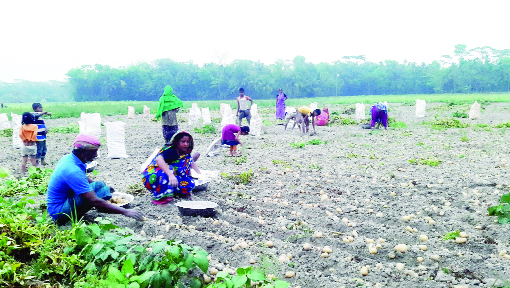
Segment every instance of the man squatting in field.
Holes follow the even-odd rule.
[[[102,212],[114,214],[119,214],[139,220],[142,220],[143,214],[137,210],[129,209],[125,209],[110,203],[108,201],[112,196],[113,189],[109,187],[103,182],[97,181],[93,181],[86,176],[86,163],[90,162],[97,157],[97,152],[100,146],[100,142],[96,137],[89,135],[78,135],[75,140],[72,153],[64,156],[57,163],[49,182],[47,196],[47,210],[54,220],[60,225],[64,224],[71,219],[77,221],[82,217],[93,207]]]
[[[300,129],[305,135],[309,130],[309,126],[310,122],[309,117],[312,117],[312,121],[311,119],[313,129],[313,133],[310,134],[310,136],[316,134],[315,127],[315,117],[321,114],[321,110],[319,109],[312,110],[312,109],[306,106],[301,106],[295,113],[286,116],[286,122],[284,130],[286,130],[288,124],[291,119],[295,120],[294,121],[293,130],[296,124],[297,124]]]

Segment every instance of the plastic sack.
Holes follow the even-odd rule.
[[[146,118],[150,118],[150,108],[145,105],[143,107],[143,117]]]
[[[11,126],[6,113],[0,113],[0,130],[10,129],[11,127]]]
[[[22,119],[21,115],[18,115],[11,112],[12,123],[13,133],[12,137],[13,143],[13,148],[22,148],[22,141],[20,137],[19,136],[19,130],[21,126],[21,123]]]
[[[480,119],[481,106],[476,100],[475,102],[471,107],[469,113],[469,119]]]
[[[253,104],[251,107],[251,119],[249,127],[250,129],[250,135],[258,137],[261,135],[262,122],[262,118],[258,115],[258,109],[257,104]]]
[[[366,115],[365,114],[365,107],[363,103],[355,103],[356,107],[355,116],[356,120],[361,120],[365,119]]]
[[[221,143],[222,137],[219,137],[211,142],[211,143],[206,151],[206,155],[209,157],[219,155],[220,152],[222,147]]]
[[[426,103],[426,101],[425,100],[421,100],[417,99],[416,102],[416,117],[425,117]]]
[[[292,107],[286,107],[285,110],[285,115],[287,115],[295,113],[297,110],[296,108]]]
[[[81,121],[77,122],[79,123],[79,134],[90,135],[91,135],[99,139],[101,135],[101,120],[100,113],[88,113],[82,112],[81,115]]]
[[[125,158],[129,157],[126,152],[125,143],[125,128],[124,130],[125,123],[120,121],[114,122],[106,122],[105,124],[107,132],[106,139],[108,151],[108,158]]]
[[[206,125],[210,125],[212,123],[211,120],[209,109],[210,108],[202,108],[201,111],[202,109],[203,124]]]
[[[230,110],[231,110],[231,108],[230,104],[222,103],[220,105],[220,114],[223,118],[225,111]]]
[[[318,103],[316,102],[314,102],[310,104],[310,108],[313,110],[316,110],[318,106]]]
[[[197,103],[192,103],[192,106],[190,110],[189,117],[189,125],[191,128],[196,127],[197,127],[200,125],[200,121],[201,115],[200,108],[198,108]]]
[[[236,124],[235,120],[235,116],[229,104],[225,104],[224,109],[222,116],[221,128],[229,124]]]
[[[135,110],[134,106],[128,106],[128,119],[134,119],[135,117]]]

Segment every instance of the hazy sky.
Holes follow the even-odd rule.
[[[92,1],[6,1],[0,1],[0,81],[23,79],[36,81],[63,80],[68,70],[83,65],[103,64],[116,67],[161,58],[170,58],[177,61],[192,61],[198,64],[217,61],[216,52],[228,53],[228,62],[237,59],[248,59],[269,64],[278,59],[291,59],[300,54],[313,63],[336,61],[344,56],[364,55],[371,61],[391,60],[429,63],[442,55],[452,53],[455,44],[467,44],[469,49],[482,46],[504,49],[510,48],[510,38],[507,32],[510,20],[507,14],[510,2],[506,0],[498,1],[407,0],[403,1],[380,0],[368,1],[355,0],[341,1],[279,1],[223,1],[219,0],[195,1],[114,1],[110,0]]]

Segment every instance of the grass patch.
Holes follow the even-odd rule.
[[[291,142],[290,145],[291,146],[297,149],[302,148],[303,148],[307,145],[306,144],[305,142]]]
[[[234,182],[237,184],[246,184],[250,183],[253,177],[252,170],[250,169],[249,171],[240,173],[236,172],[222,173],[221,176],[226,179]]]
[[[441,160],[438,159],[433,157],[429,158],[425,158],[417,159],[413,157],[414,158],[407,160],[412,164],[417,164],[433,166],[438,166],[441,161]]]
[[[468,114],[464,112],[455,111],[452,115],[452,117],[459,118],[468,118]]]
[[[396,121],[392,123],[389,123],[388,126],[390,127],[399,129],[403,129],[407,128],[407,124],[401,121]]]

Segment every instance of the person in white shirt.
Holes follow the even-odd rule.
[[[246,118],[248,125],[250,124],[251,116],[250,112],[250,108],[253,103],[253,101],[249,96],[245,95],[244,94],[244,89],[240,87],[239,92],[239,96],[237,99],[238,107],[237,111],[238,121],[238,126],[241,126],[242,118]],[[250,105],[248,101],[252,103]]]

